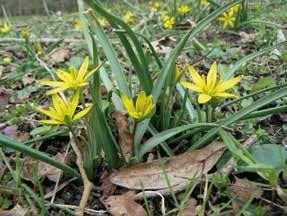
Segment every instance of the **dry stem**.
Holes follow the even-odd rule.
[[[75,135],[71,129],[72,132],[70,133],[71,143],[73,149],[77,157],[77,158],[76,162],[80,172],[83,182],[84,186],[84,190],[82,196],[79,207],[80,208],[76,210],[77,215],[82,216],[84,215],[84,210],[87,204],[90,193],[93,187],[93,185],[90,181],[85,170],[84,165],[82,154],[78,146],[79,146],[78,140],[77,139]]]

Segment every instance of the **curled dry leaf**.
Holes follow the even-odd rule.
[[[239,211],[241,205],[235,200],[238,199],[242,201],[247,201],[252,196],[254,196],[256,198],[260,197],[262,195],[262,191],[261,189],[257,187],[255,183],[246,179],[240,179],[236,177],[235,179],[236,179],[235,183],[230,186],[229,188],[230,188],[232,192],[232,196],[234,197],[234,201],[232,203],[233,209],[235,213]]]
[[[134,201],[134,193],[132,192],[128,192],[122,195],[112,196],[110,196],[104,203],[108,211],[114,216],[146,216],[147,214],[144,208],[140,205]]]
[[[133,155],[133,146],[134,138],[133,134],[129,132],[128,118],[128,114],[125,112],[121,112],[123,111],[116,110],[115,112],[114,110],[113,117],[115,118],[118,131],[119,135],[119,139],[118,142],[121,149],[123,155],[126,161],[128,163]]]
[[[23,178],[27,179],[28,181],[33,174],[35,167],[36,166],[38,165],[38,176],[41,178],[46,177],[51,181],[56,182],[57,180],[58,175],[61,171],[61,170],[55,167],[41,161],[40,162],[30,157],[26,157],[24,163],[24,167]],[[54,159],[58,160],[66,164],[68,163],[69,159],[64,153],[57,153]]]
[[[47,56],[47,60],[51,62],[51,64],[53,64],[62,63],[71,58],[71,50],[67,48],[59,48],[57,49],[56,49]]]
[[[184,153],[180,155],[153,161],[137,165],[133,167],[129,168],[124,168],[111,174],[110,179],[112,183],[126,188],[140,190],[143,188],[146,190],[149,189],[156,190],[168,188],[168,185],[164,174],[162,165],[164,166],[167,177],[168,176],[171,186],[188,185],[189,181],[193,178],[205,174],[215,165],[218,160],[222,155],[226,149],[223,143],[215,141],[203,149],[202,149]]]
[[[17,204],[15,207],[9,210],[0,210],[0,216],[24,216],[28,213],[28,209],[26,208],[24,208]]]

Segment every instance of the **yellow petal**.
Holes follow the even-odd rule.
[[[89,57],[86,57],[83,62],[78,72],[77,80],[83,80],[86,73],[88,69],[89,63]]]
[[[211,90],[214,89],[216,83],[217,73],[217,64],[215,61],[211,66],[211,67],[207,76],[207,88]]]
[[[201,76],[199,74],[192,66],[188,65],[187,66],[188,70],[192,78],[192,79],[199,88],[203,88],[205,85],[205,83]]]
[[[136,102],[136,111],[139,112],[143,113],[145,108],[146,93],[143,91],[141,91],[138,96]]]
[[[56,120],[52,120],[54,119],[50,120],[40,120],[39,122],[43,123],[44,124],[48,124],[61,125],[66,123]]]
[[[39,107],[35,107],[35,110],[51,118],[54,118],[55,116],[55,112],[54,112],[51,110],[46,110]]]
[[[222,93],[218,93],[214,94],[214,96],[223,97],[232,98],[236,98],[237,96],[237,95],[229,93],[221,92]]]
[[[69,104],[69,115],[71,118],[74,114],[79,102],[79,91],[77,91]]]
[[[65,82],[67,82],[65,83],[69,82],[73,81],[73,77],[71,76],[72,75],[62,70],[58,69],[56,72],[56,74],[59,78],[60,79]]]
[[[144,117],[146,118],[147,117],[151,114],[152,114],[153,111],[155,107],[154,103],[153,105],[146,107],[146,109],[144,113]]]
[[[76,114],[73,118],[74,121],[79,119],[83,117],[91,110],[92,106],[92,105],[88,107],[81,111]]]
[[[129,114],[132,118],[136,119],[140,119],[143,117],[138,114],[140,113],[135,112],[129,112]]]
[[[54,94],[52,97],[53,105],[56,111],[59,115],[64,115],[65,113],[64,114],[65,110],[65,105],[66,107],[65,103],[62,99],[58,94]]]
[[[193,91],[201,93],[204,92],[202,91],[204,90],[199,87],[191,83],[184,81],[182,81],[181,84],[185,87]]]
[[[65,82],[55,81],[45,80],[41,80],[38,82],[42,85],[45,85],[53,87],[59,87],[63,85],[64,83]]]
[[[211,100],[211,96],[210,96],[206,94],[200,94],[198,98],[198,102],[201,104],[206,103]]]
[[[85,81],[86,80],[101,68],[105,63],[105,61],[104,61],[100,64],[86,75],[85,77]]]
[[[50,90],[45,93],[48,95],[50,95],[58,93],[63,91],[71,87],[67,85],[64,86]]]
[[[237,84],[241,79],[241,76],[240,76],[233,78],[229,80],[225,81],[222,82],[217,85],[215,91],[216,89],[216,93],[219,93],[231,88]]]
[[[132,100],[127,97],[126,95],[122,94],[121,99],[125,108],[129,114],[131,112],[136,112],[134,105]]]
[[[73,78],[76,79],[77,76],[75,67],[74,66],[70,66],[68,70]]]

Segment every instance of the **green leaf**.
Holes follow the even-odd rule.
[[[151,150],[155,147],[159,145],[159,144],[176,135],[187,130],[204,127],[204,128],[217,127],[219,126],[217,124],[207,123],[193,123],[195,124],[190,124],[166,130],[162,132],[158,133],[145,142],[140,150],[138,157],[140,157],[137,159],[141,159],[143,155]]]
[[[88,14],[87,13],[88,18],[92,25],[91,31],[93,31],[96,35],[99,42],[102,47],[105,54],[109,62],[111,69],[115,76],[120,91],[127,95],[129,97],[131,96],[130,91],[128,87],[128,83],[127,83],[125,75],[121,66],[119,62],[116,54],[111,43],[107,37],[103,29],[100,25],[96,19],[92,18],[92,15]]]
[[[250,150],[251,153],[256,160],[257,161],[260,163],[271,166],[277,169],[278,170],[279,169],[286,168],[287,153],[286,149],[282,146],[275,144],[262,144],[264,145],[259,145],[253,146]]]
[[[26,154],[26,155],[30,156],[35,159],[45,162],[60,169],[65,173],[71,176],[80,177],[79,173],[77,171],[61,162],[50,157],[46,154],[16,141],[14,140],[12,140],[1,134],[0,135],[0,143],[7,147]]]
[[[219,123],[221,124],[219,125],[227,127],[233,124],[242,119],[246,116],[255,111],[287,95],[287,87],[280,89],[263,97],[262,97],[248,106],[235,113],[229,117]],[[213,129],[212,129],[199,140],[192,145],[188,150],[192,150],[200,147],[204,145],[214,138],[219,131],[219,129],[215,128]]]
[[[261,90],[265,88],[270,88],[276,86],[276,82],[272,76],[269,76],[262,78],[257,81],[253,86],[252,90],[253,92]]]

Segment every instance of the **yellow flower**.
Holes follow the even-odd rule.
[[[159,11],[161,7],[160,3],[159,2],[155,2],[151,4],[151,10],[155,12]]]
[[[186,14],[190,11],[190,8],[186,5],[180,5],[177,9],[178,13],[183,15]]]
[[[54,94],[52,97],[53,106],[50,106],[48,110],[40,108],[41,107],[35,107],[36,110],[41,113],[51,118],[47,120],[40,120],[41,123],[47,124],[66,125],[70,126],[70,124],[74,121],[78,120],[83,117],[91,110],[92,106],[93,105],[90,105],[86,108],[79,112],[75,113],[79,103],[79,91],[77,91],[73,98],[69,99],[68,98],[65,102],[58,94]]]
[[[4,65],[7,65],[11,64],[12,60],[10,57],[4,57],[3,60]]]
[[[123,17],[124,22],[125,22],[130,25],[133,23],[133,17],[135,16],[134,13],[133,13],[129,11],[128,12],[127,11]]]
[[[88,86],[88,80],[102,65],[102,64],[98,66],[94,69],[92,71],[88,72],[89,61],[89,57],[86,57],[79,70],[80,71],[76,71],[76,70],[73,66],[69,68],[69,72],[68,72],[61,70],[57,70],[56,73],[57,77],[62,81],[58,81],[42,80],[41,79],[40,84],[50,86],[55,88],[47,92],[47,95],[58,93],[71,88],[76,89],[78,89],[84,86]]]
[[[155,107],[152,96],[146,96],[146,92],[142,91],[138,95],[135,106],[133,100],[128,98],[126,95],[122,95],[121,98],[122,101],[124,106],[128,113],[131,117],[138,121],[140,121],[152,115]]]
[[[204,6],[208,5],[208,1],[206,0],[200,0],[200,3],[201,7],[206,7]]]
[[[220,97],[233,98],[238,97],[234,94],[224,92],[237,84],[241,79],[241,77],[239,76],[226,81],[221,80],[217,81],[217,66],[216,62],[214,62],[211,67],[207,76],[207,77],[203,76],[199,76],[201,75],[191,66],[189,65],[186,65],[193,81],[193,83],[188,82],[184,81],[181,82],[183,86],[189,89],[199,93],[198,100],[199,103],[206,103],[210,101],[213,97]]]
[[[77,30],[81,30],[83,28],[83,24],[81,20],[76,20],[76,22],[74,24],[74,28]]]
[[[28,39],[30,35],[29,29],[26,28],[24,29],[20,32],[20,34],[23,38]]]
[[[0,28],[0,32],[4,34],[7,33],[9,33],[11,30],[7,23],[3,23],[5,24]]]
[[[108,25],[107,21],[103,18],[99,18],[99,20],[98,20],[100,25],[103,27],[106,27]]]
[[[162,20],[164,28],[168,29],[172,29],[174,27],[175,23],[175,18],[173,17],[171,17],[167,15],[162,15]]]
[[[231,8],[230,8],[229,12],[235,15],[239,10],[240,5],[238,4],[236,5]]]
[[[234,12],[226,12],[222,15],[224,16],[219,17],[218,20],[223,23],[223,27],[226,28],[230,27],[233,28],[235,24],[236,19],[233,13]]]

